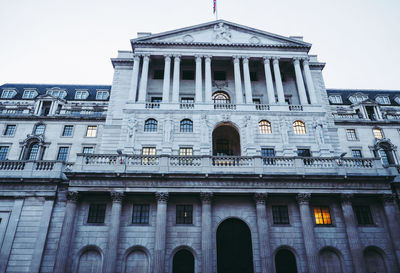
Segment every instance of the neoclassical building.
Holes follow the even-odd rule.
[[[400,228],[399,199],[400,91],[331,89],[325,88],[322,73],[325,64],[309,53],[311,45],[298,36],[285,37],[223,20],[211,22],[157,34],[141,33],[131,41],[132,51],[121,51],[111,60],[115,75],[111,85],[76,85],[4,84],[0,88],[0,272],[209,273],[384,273],[400,272]]]

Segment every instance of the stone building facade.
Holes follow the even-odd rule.
[[[325,64],[318,61],[317,56],[308,54],[311,46],[299,37],[285,37],[222,20],[157,34],[138,33],[138,38],[131,40],[132,51],[119,51],[117,57],[112,59],[114,78],[111,86],[8,84],[0,86],[0,246],[0,272],[126,272],[217,273],[370,272],[400,272],[399,161],[397,148],[400,144],[400,91],[326,89],[322,75]]]

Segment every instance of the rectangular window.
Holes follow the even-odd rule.
[[[357,140],[357,137],[355,129],[346,129],[346,132],[347,140],[351,140],[352,141]]]
[[[99,224],[104,223],[105,217],[106,208],[106,204],[91,204],[90,203],[88,216],[87,223],[94,223]]]
[[[0,146],[0,160],[6,160],[7,158],[7,156],[9,148],[8,146]]]
[[[256,71],[252,71],[254,72],[250,72],[250,80],[253,81],[258,81],[258,75]]]
[[[329,207],[323,206],[319,207],[314,207],[314,211],[315,223],[318,225],[331,225],[332,223],[330,214]]]
[[[194,71],[192,70],[183,70],[182,73],[182,80],[194,80]]]
[[[273,157],[275,156],[275,152],[273,148],[261,148],[261,156],[264,157]]]
[[[3,90],[1,97],[2,98],[13,98],[16,93],[16,91],[12,90]]]
[[[151,156],[155,156],[156,154],[156,148],[154,147],[143,147],[142,150],[142,154],[143,156],[141,162],[142,160],[142,165],[154,165],[156,161],[156,158]]]
[[[297,155],[301,157],[311,157],[311,154],[309,149],[298,149],[297,151]]]
[[[368,206],[355,206],[354,208],[357,220],[359,225],[370,225],[374,224],[370,209],[370,207]]]
[[[16,125],[7,125],[5,130],[4,133],[5,136],[14,136],[15,134],[16,129]]]
[[[162,70],[154,70],[153,77],[153,79],[163,79],[164,77],[164,71]]]
[[[90,124],[87,128],[86,135],[86,137],[96,137],[97,133],[97,126],[90,126]]]
[[[143,147],[142,150],[142,155],[156,155],[156,148],[154,147]]]
[[[194,103],[194,98],[190,97],[182,97],[181,99],[181,103]]]
[[[376,139],[382,139],[384,137],[383,134],[383,133],[382,129],[378,128],[374,128],[373,130],[373,134]]]
[[[57,158],[57,160],[64,161],[66,161],[68,156],[69,147],[60,147],[59,150]]]
[[[289,224],[289,220],[288,207],[286,206],[272,206],[273,220],[274,224]]]
[[[340,104],[342,103],[342,99],[341,95],[331,95],[330,94],[329,99],[331,103]]]
[[[361,150],[357,149],[353,149],[352,152],[352,157],[357,158],[362,158],[362,155]]]
[[[83,151],[81,151],[85,154],[93,154],[94,152],[94,147],[83,147]]]
[[[176,224],[192,224],[193,220],[192,222],[193,206],[191,205],[176,205]]]
[[[109,96],[109,92],[107,91],[97,91],[96,94],[96,100],[106,100]]]
[[[88,92],[86,91],[76,91],[75,94],[75,99],[78,100],[83,100],[87,98],[88,96]]]
[[[255,99],[253,99],[253,103],[256,104],[261,104],[261,100],[257,98]]]
[[[184,148],[180,148],[179,151],[179,155],[182,156],[192,156],[193,154],[193,148],[189,147],[182,147]]]
[[[33,90],[25,90],[23,94],[22,98],[26,99],[30,99],[36,97],[37,95],[37,91]]]
[[[133,212],[132,223],[135,224],[148,224],[149,222],[149,205],[145,204],[136,204],[134,205],[133,206]]]
[[[62,136],[72,136],[73,134],[73,125],[65,125],[63,131]]]
[[[225,81],[226,79],[226,72],[224,71],[214,71],[214,80],[219,81]]]

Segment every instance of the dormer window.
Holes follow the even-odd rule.
[[[39,93],[35,90],[24,90],[24,92],[22,98],[25,99],[31,99],[35,98],[38,94]]]
[[[51,95],[55,97],[60,98],[62,99],[66,97],[67,93],[65,90],[57,89],[50,89],[52,90],[47,90],[47,94]]]
[[[96,100],[106,100],[109,96],[109,92],[105,90],[98,90],[96,93]]]
[[[349,97],[349,100],[354,104],[356,104],[364,101],[368,99],[368,96],[361,94],[355,94],[357,95],[353,95]]]
[[[7,89],[3,90],[1,97],[1,98],[5,98],[7,99],[12,98],[18,93],[15,90],[11,89]]]
[[[337,104],[341,104],[343,103],[341,95],[330,95],[329,97],[329,101],[332,103]]]
[[[88,91],[84,90],[76,90],[75,93],[75,99],[78,100],[83,100],[87,99],[88,95],[89,95]]]
[[[394,100],[397,104],[400,104],[400,97],[398,96],[399,97],[395,97]]]
[[[375,100],[377,103],[382,104],[390,105],[391,101],[390,103],[390,100],[388,96],[377,96]]]

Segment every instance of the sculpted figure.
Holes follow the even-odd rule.
[[[289,124],[287,120],[286,119],[282,119],[280,123],[280,130],[283,144],[289,144],[289,138],[288,134],[289,128]]]
[[[222,22],[214,26],[214,30],[215,36],[214,35],[215,40],[224,40],[228,42],[230,42],[231,38],[231,33],[228,26],[225,26]]]
[[[128,121],[128,143],[134,144],[135,135],[136,134],[138,121],[133,117],[131,117]]]
[[[320,122],[314,121],[313,126],[315,130],[315,137],[318,144],[323,144],[325,143],[324,139],[323,130],[323,124]]]
[[[173,125],[172,122],[174,122],[170,119],[168,119],[165,121],[164,132],[164,142],[172,142]]]

